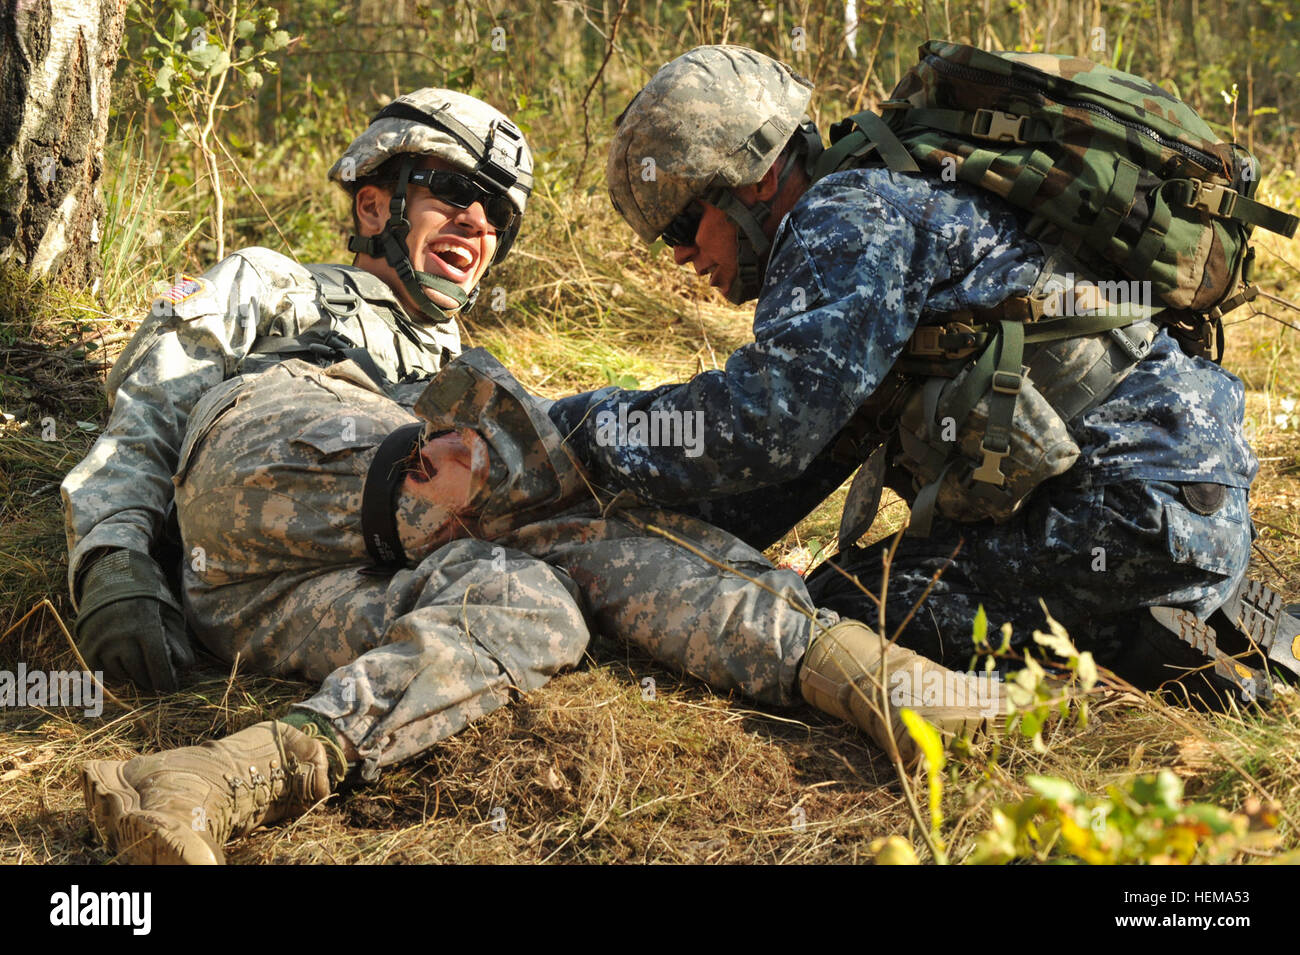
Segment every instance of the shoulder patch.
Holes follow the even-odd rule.
[[[179,281],[164,292],[159,295],[157,299],[169,302],[174,306],[192,297],[202,289],[202,283],[199,279],[182,274]]]

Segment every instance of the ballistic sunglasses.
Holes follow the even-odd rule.
[[[518,223],[518,215],[512,201],[504,194],[485,190],[472,180],[458,173],[442,170],[415,170],[410,173],[408,182],[426,187],[435,198],[460,209],[467,209],[476,202],[482,202],[487,220],[498,233],[511,233]]]
[[[695,244],[695,238],[703,216],[704,208],[698,200],[694,200],[669,223],[661,233],[661,238],[669,247],[690,246]]]

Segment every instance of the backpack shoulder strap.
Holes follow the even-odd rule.
[[[831,130],[832,146],[823,151],[814,166],[811,178],[813,183],[831,173],[864,164],[873,150],[891,170],[899,172],[921,172],[920,168],[907,150],[885,121],[877,114],[869,110],[860,112],[833,126]]]

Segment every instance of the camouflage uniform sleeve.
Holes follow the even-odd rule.
[[[908,207],[886,188],[874,189],[863,179],[832,175],[804,195],[779,228],[755,319],[755,341],[730,355],[724,370],[705,372],[686,383],[650,391],[608,390],[557,400],[551,416],[600,484],[632,490],[644,500],[668,506],[776,485],[800,476],[883,380],[917,324],[931,288],[950,278],[949,242],[924,219],[925,207]],[[630,423],[638,410],[663,421],[695,421],[700,430],[699,440],[676,447],[638,445],[619,432],[620,415]]]
[[[147,552],[160,537],[172,499],[172,481],[189,414],[203,393],[233,374],[239,361],[247,354],[259,328],[285,299],[282,290],[292,284],[266,275],[265,264],[281,258],[264,250],[250,250],[229,256],[197,279],[185,279],[156,302],[108,377],[108,395],[111,411],[107,426],[86,457],[66,476],[61,487],[69,552],[69,584],[72,589],[80,563],[92,549],[124,547]]]

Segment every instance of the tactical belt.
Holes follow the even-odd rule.
[[[404,566],[408,560],[398,533],[395,510],[397,490],[408,470],[405,466],[419,442],[425,425],[417,422],[400,427],[388,435],[380,445],[371,463],[364,482],[361,511],[362,532],[367,550],[377,566],[392,569]]]

